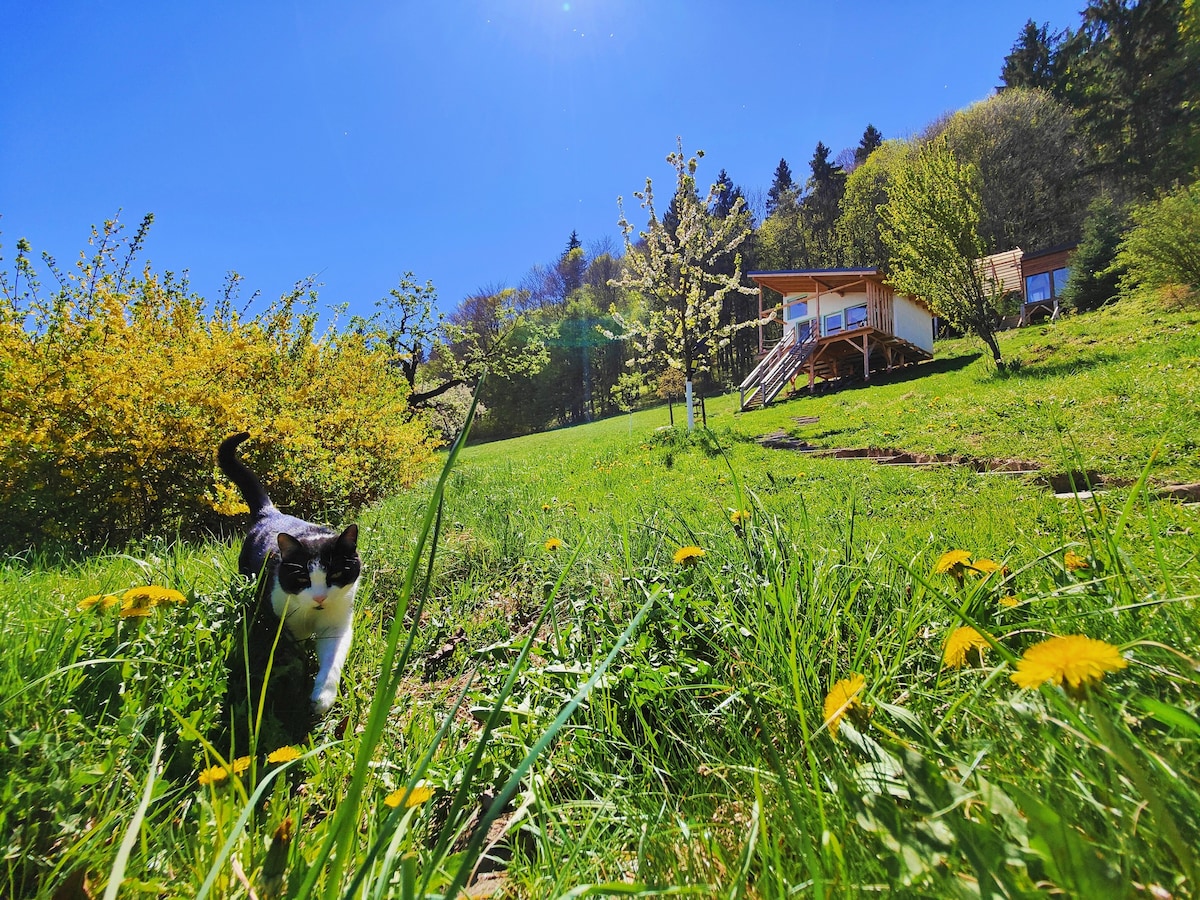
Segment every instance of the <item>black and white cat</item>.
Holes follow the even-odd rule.
[[[236,448],[250,436],[245,431],[223,440],[218,451],[218,464],[239,489],[250,509],[252,520],[239,556],[239,572],[252,579],[261,578],[257,594],[260,603],[269,598],[271,608],[297,641],[314,640],[319,666],[311,696],[312,710],[317,716],[324,715],[334,703],[342,670],[351,645],[354,596],[362,567],[357,551],[358,526],[351,524],[340,533],[283,513],[275,507],[256,475],[237,457]]]

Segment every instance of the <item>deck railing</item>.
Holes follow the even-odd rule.
[[[818,341],[819,336],[815,327],[803,341],[797,339],[795,330],[788,328],[782,339],[747,377],[740,386],[740,408],[744,410],[753,405],[766,405],[781,391],[784,385],[799,369],[808,358]]]

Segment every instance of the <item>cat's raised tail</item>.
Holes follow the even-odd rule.
[[[225,439],[219,446],[217,456],[219,465],[222,470],[239,489],[253,517],[257,517],[265,510],[274,508],[268,494],[256,475],[238,458],[236,450],[239,445],[251,437],[248,432],[241,432]]]

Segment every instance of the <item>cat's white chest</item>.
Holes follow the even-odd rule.
[[[301,641],[328,634],[341,632],[348,628],[352,620],[355,585],[331,588],[321,604],[317,602],[308,590],[295,594],[288,594],[277,584],[272,594],[272,606],[277,615],[283,619],[290,634],[296,639]]]

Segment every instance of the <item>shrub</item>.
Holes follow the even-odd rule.
[[[1122,280],[1122,287],[1139,285],[1158,289],[1170,285],[1183,285],[1194,290],[1200,288],[1200,181],[1177,189],[1154,201],[1135,207],[1131,215],[1134,226],[1122,241],[1116,261],[1127,269],[1127,274]]]
[[[381,352],[368,348],[360,336],[332,332],[315,338],[314,292],[309,281],[250,319],[231,310],[237,282],[234,275],[224,298],[211,307],[171,273],[128,273],[151,220],[149,216],[133,241],[124,240],[115,221],[93,232],[94,255],[64,277],[45,256],[58,287],[44,296],[25,241],[19,242],[14,274],[0,276],[0,529],[10,546],[51,538],[63,541],[105,541],[178,527],[190,529],[215,523],[219,515],[245,511],[234,487],[215,477],[215,448],[222,438],[245,427],[256,439],[247,451],[277,504],[305,517],[336,517],[412,483],[423,472],[433,447],[427,427],[409,416],[406,384]]]

